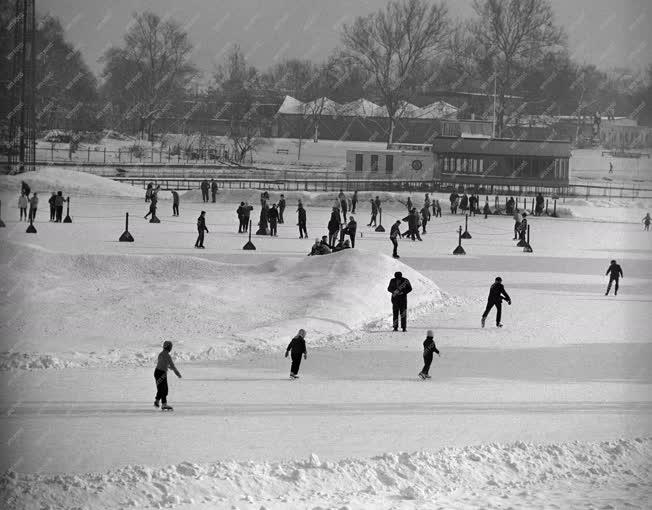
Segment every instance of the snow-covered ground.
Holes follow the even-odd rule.
[[[26,179],[45,201],[53,189],[70,193],[72,224],[51,224],[41,206],[34,234],[26,234],[15,207],[20,178],[0,177],[2,204],[0,310],[0,389],[0,497],[7,508],[244,508],[647,508],[652,494],[651,472],[652,378],[649,305],[652,300],[652,234],[641,231],[647,203],[566,201],[563,218],[530,218],[533,254],[514,247],[511,217],[470,218],[465,257],[452,256],[461,216],[433,219],[422,242],[400,241],[400,261],[391,260],[389,236],[368,228],[368,195],[361,195],[356,250],[320,257],[306,257],[314,238],[325,234],[333,194],[287,194],[288,208],[277,238],[253,236],[256,252],[242,251],[246,237],[237,233],[235,210],[240,200],[250,200],[258,214],[257,192],[221,193],[217,204],[203,204],[195,191],[181,196],[181,217],[172,218],[170,200],[161,201],[160,224],[146,223],[142,191],[91,176],[47,169]],[[165,338],[174,340],[174,356],[184,379],[170,378],[172,413],[162,414],[153,408],[153,360]],[[408,333],[392,333],[387,282],[398,269],[412,281]],[[479,324],[489,284],[500,274],[514,303],[503,307],[504,329],[493,328],[493,311],[485,330]],[[282,350],[299,327],[307,329],[308,354],[299,381],[287,381],[289,367]],[[422,341],[431,327],[442,355],[433,362],[431,382],[418,381]],[[625,274],[618,297],[604,297],[606,267],[612,257],[621,262]],[[404,195],[384,194],[383,225],[405,216]],[[299,196],[308,206],[308,240],[297,239],[295,205]],[[206,250],[194,250],[195,220],[202,209],[207,211]],[[127,211],[135,243],[118,243]]]

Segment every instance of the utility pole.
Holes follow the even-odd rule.
[[[497,93],[496,85],[497,75],[495,71],[494,72],[494,84],[493,105],[493,112],[492,133],[492,139],[495,138],[496,122],[496,91]]]

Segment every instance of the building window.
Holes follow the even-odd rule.
[[[378,155],[374,155],[376,154],[372,155],[371,156],[371,172],[377,172],[378,170]]]
[[[355,171],[358,172],[362,172],[363,170],[363,155],[361,154],[356,154],[355,157]]]
[[[386,155],[385,166],[385,170],[386,174],[391,174],[393,171],[393,160],[394,156],[392,155]]]

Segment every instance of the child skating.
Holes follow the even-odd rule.
[[[423,353],[424,365],[422,371],[418,375],[423,379],[430,379],[429,371],[431,364],[433,360],[434,352],[440,357],[440,353],[435,344],[433,337],[434,335],[432,330],[427,330],[427,336],[423,344],[424,349]]]
[[[169,367],[180,379],[182,377],[173,362],[170,353],[172,349],[172,341],[165,341],[163,344],[163,350],[159,353],[156,368],[154,372],[154,375],[157,391],[154,403],[155,407],[159,408],[159,400],[162,404],[161,409],[171,411],[174,409],[167,404],[168,387],[167,380],[167,371]]]
[[[304,329],[300,329],[295,337],[291,341],[287,347],[285,355],[286,359],[290,353],[292,362],[291,367],[290,378],[295,379],[300,378],[298,374],[301,362],[301,358],[303,354],[303,359],[307,359],[307,353],[305,339],[306,333]]]

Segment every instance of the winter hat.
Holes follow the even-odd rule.
[[[394,276],[396,277],[394,278],[400,278],[402,277],[402,273],[400,272],[395,272]]]
[[[172,349],[172,345],[173,345],[171,341],[167,340],[163,342],[163,349],[166,350],[170,351]]]
[[[301,338],[305,338],[306,333],[304,329],[300,329],[298,332],[298,336],[303,337]]]
[[[496,276],[495,281],[500,283],[501,281],[502,283],[502,279],[501,277],[497,277]]]
[[[433,337],[434,335],[434,334],[432,330],[427,330],[427,337]]]

